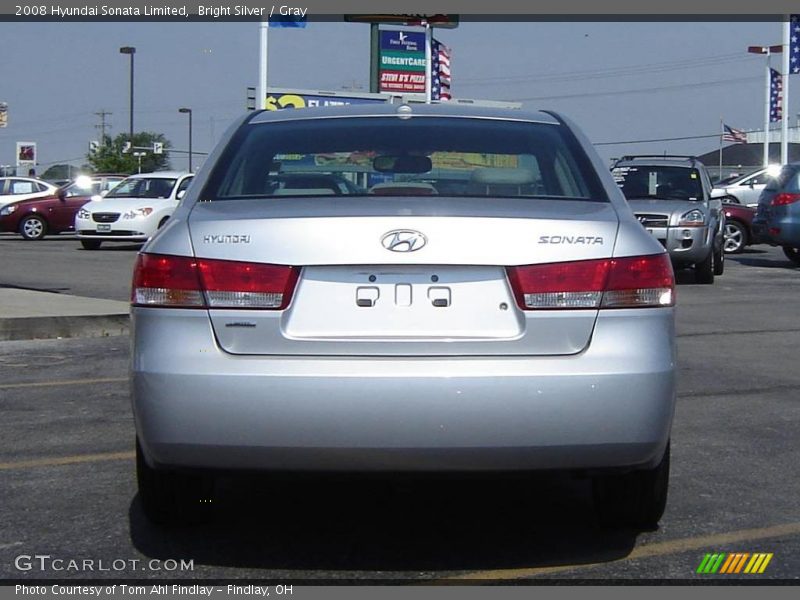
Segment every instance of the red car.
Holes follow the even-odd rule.
[[[113,175],[99,174],[80,177],[72,183],[59,189],[56,194],[12,203],[0,208],[0,231],[20,233],[25,240],[40,240],[46,235],[73,231],[75,216],[79,209],[94,196],[103,195],[126,177],[122,175]]]
[[[724,238],[724,251],[727,253],[739,253],[743,251],[745,247],[753,242],[753,238],[751,226],[756,210],[741,204],[731,203],[723,203],[723,209],[725,213],[726,219]]]

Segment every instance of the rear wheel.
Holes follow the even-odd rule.
[[[102,242],[98,240],[81,240],[82,247],[86,250],[96,250],[100,248]]]
[[[663,514],[666,506],[668,492],[670,461],[670,445],[668,441],[665,452],[659,464],[653,469],[635,471],[620,475],[609,475],[597,477],[593,480],[593,495],[596,513],[601,523],[610,526],[627,526],[641,528],[655,528]]]
[[[200,475],[182,473],[166,470],[154,469],[147,464],[137,437],[136,448],[136,460],[138,492],[145,515],[151,522],[165,526],[173,526],[205,521],[210,515],[214,483],[212,478]]]
[[[724,241],[723,246],[726,253],[736,254],[742,252],[748,243],[748,235],[744,225],[737,221],[727,221],[725,228]]]
[[[718,243],[718,238],[715,237],[713,265],[714,275],[718,276],[723,275],[725,263],[724,240],[722,240]]]
[[[800,265],[800,247],[783,246],[783,251],[787,258],[797,265]]]
[[[712,248],[705,260],[695,265],[695,275],[697,283],[704,284],[714,284],[714,256],[715,252]]]
[[[29,215],[22,220],[19,227],[19,231],[23,238],[27,240],[40,240],[45,237],[47,230],[47,225],[44,219],[37,215]]]

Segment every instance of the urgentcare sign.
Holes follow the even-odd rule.
[[[425,34],[421,32],[398,30],[381,30],[380,35],[380,92],[425,93],[426,62],[425,53]]]

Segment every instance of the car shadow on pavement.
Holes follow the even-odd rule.
[[[367,479],[310,480],[250,479],[221,483],[213,519],[206,524],[179,528],[160,528],[149,523],[142,512],[137,495],[129,509],[131,538],[135,547],[149,558],[187,558],[199,565],[296,572],[298,578],[374,578],[380,571],[380,578],[432,577],[431,571],[474,571],[599,563],[616,560],[628,555],[635,545],[637,531],[602,529],[594,523],[589,480],[575,480],[563,475],[545,475],[528,478],[404,478],[399,481]]]
[[[787,259],[763,258],[739,255],[734,260],[740,264],[747,266],[770,268],[789,269],[794,269],[799,267],[796,265]]]
[[[116,244],[112,245],[104,245],[97,249],[92,250],[88,250],[79,246],[76,249],[80,251],[100,253],[109,251],[114,252],[132,252],[130,251],[138,252],[142,248],[143,244],[125,244],[123,245]]]

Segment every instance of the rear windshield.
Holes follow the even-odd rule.
[[[612,175],[627,199],[645,199],[649,198],[669,200],[699,201],[703,199],[703,193],[700,172],[694,168],[663,166],[637,166],[616,166],[612,171]]]
[[[481,119],[419,117],[403,120],[395,117],[318,119],[246,125],[237,132],[218,162],[202,195],[202,200],[216,200],[298,196],[415,196],[508,197],[596,200],[607,201],[589,161],[572,135],[561,125]]]
[[[786,192],[800,192],[800,170],[794,166],[784,166],[781,170],[778,176],[769,180],[765,189],[768,191],[775,191],[782,190]]]
[[[124,180],[107,194],[106,198],[169,198],[173,188],[177,180],[172,178],[162,178],[132,178]]]

